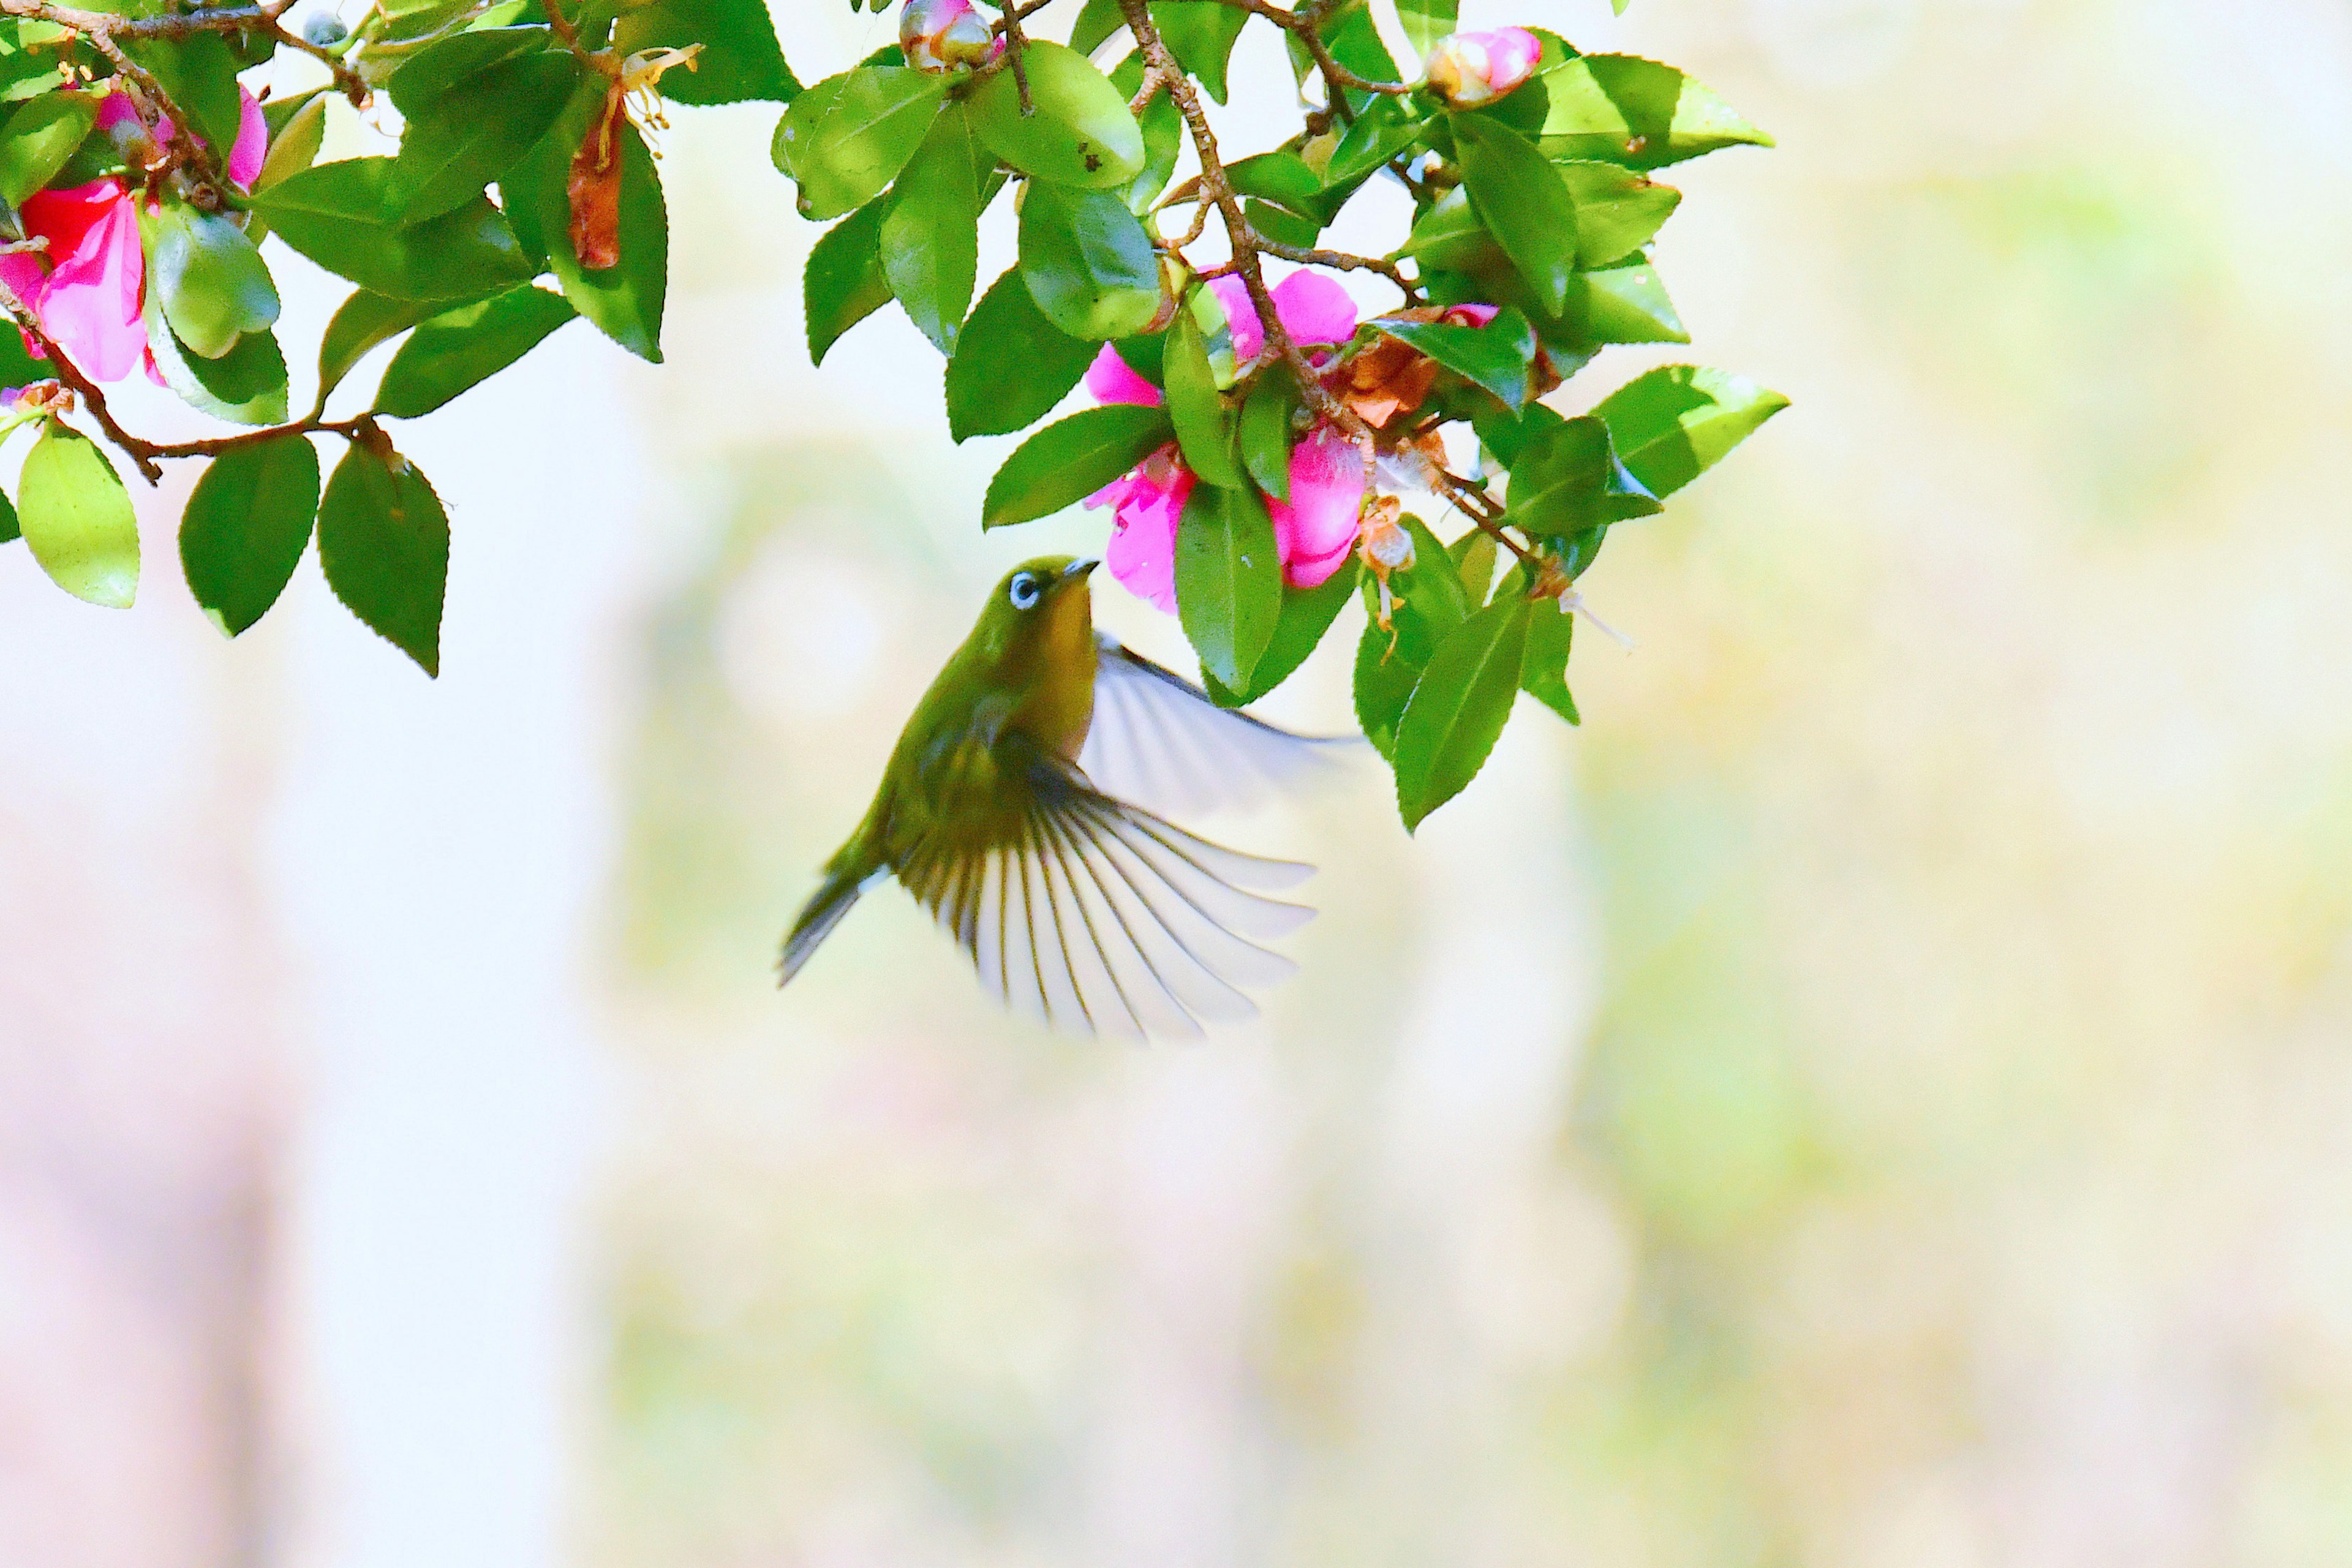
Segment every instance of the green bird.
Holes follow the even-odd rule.
[[[1245,989],[1279,980],[1296,965],[1262,944],[1312,919],[1312,910],[1265,896],[1305,881],[1313,867],[1234,852],[1176,826],[1164,816],[1244,806],[1333,765],[1338,749],[1361,742],[1301,737],[1215,705],[1201,689],[1094,631],[1087,579],[1096,561],[1055,555],[1029,561],[1007,574],[905,725],[866,816],[824,868],[823,880],[782,944],[780,984],[789,983],[868,886],[893,875],[966,950],[987,989],[1019,1012],[1072,1032],[1134,1037],[1200,1033],[1200,1025],[1255,1013]]]

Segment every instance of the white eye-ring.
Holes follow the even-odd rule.
[[[1015,608],[1025,611],[1034,607],[1042,594],[1037,579],[1031,573],[1022,572],[1015,574],[1009,583],[1008,596]]]

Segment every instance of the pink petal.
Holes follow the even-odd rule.
[[[121,198],[112,204],[102,219],[89,229],[80,245],[47,278],[36,307],[45,330],[87,374],[102,383],[121,379],[138,366],[147,342],[141,306],[144,268],[134,201]]]
[[[125,193],[121,181],[110,177],[67,189],[40,191],[26,199],[20,213],[26,235],[48,240],[47,255],[53,267],[81,247],[89,231],[106,218]]]
[[[1442,319],[1449,323],[1483,327],[1490,323],[1499,312],[1497,306],[1485,303],[1465,303],[1447,308]]]
[[[1487,51],[1490,84],[1496,94],[1506,93],[1525,80],[1533,71],[1541,56],[1541,42],[1528,29],[1513,26],[1477,35]]]
[[[1277,318],[1295,342],[1304,344],[1340,343],[1354,336],[1359,319],[1358,307],[1343,287],[1327,274],[1300,270],[1272,289]]]
[[[1362,457],[1354,444],[1334,427],[1325,424],[1292,448],[1290,473],[1291,500],[1287,502],[1269,498],[1268,506],[1286,580],[1295,586],[1310,587],[1328,578],[1343,561],[1358,535],[1366,479]]]
[[[228,158],[227,172],[231,180],[242,188],[249,188],[263,166],[268,141],[267,121],[257,100],[240,84],[240,122],[235,142]]]
[[[1211,279],[1208,286],[1223,311],[1231,333],[1235,366],[1244,365],[1255,359],[1264,349],[1265,340],[1262,323],[1248,291],[1246,283],[1239,275],[1228,274]]]
[[[1161,392],[1129,366],[1112,345],[1106,342],[1086,374],[1087,389],[1101,403],[1157,406],[1163,401]]]
[[[98,128],[110,132],[121,125],[140,121],[138,111],[127,94],[113,90],[101,100],[97,119]]]
[[[1169,613],[1176,609],[1173,578],[1173,543],[1185,503],[1194,485],[1195,478],[1175,457],[1172,446],[1156,454],[1134,472],[1088,500],[1088,506],[1110,505],[1114,510],[1113,531],[1105,550],[1105,560],[1114,577],[1132,593]]]

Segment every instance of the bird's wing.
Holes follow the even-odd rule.
[[[1251,1016],[1257,1010],[1243,988],[1270,984],[1292,972],[1292,961],[1260,945],[1311,920],[1314,910],[1264,896],[1305,881],[1314,868],[1229,851],[1098,791],[1055,763],[1035,763],[1018,811],[981,836],[943,826],[913,847],[898,867],[898,877],[971,954],[985,987],[1019,1013],[1070,1032],[1136,1038],[1199,1034],[1201,1023]]]
[[[1108,637],[1099,637],[1092,725],[1076,761],[1087,779],[1102,793],[1178,818],[1254,806],[1289,786],[1332,771],[1349,752],[1364,744],[1355,737],[1322,739],[1297,735],[1213,702],[1203,689]]]

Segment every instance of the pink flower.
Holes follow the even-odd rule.
[[[1431,51],[1425,65],[1426,81],[1454,108],[1474,107],[1503,97],[1529,79],[1541,57],[1541,44],[1531,32],[1517,26],[1488,31],[1454,33],[1440,40]]]
[[[47,256],[20,252],[0,256],[0,279],[32,310],[43,329],[92,380],[103,383],[121,379],[144,363],[151,376],[158,374],[149,358],[142,310],[144,267],[135,198],[122,179],[109,177],[68,189],[42,191],[27,198],[20,212],[26,235],[47,239]],[[233,180],[244,187],[258,174],[267,150],[267,127],[258,102],[240,86],[241,125],[226,167]],[[110,93],[100,108],[99,125],[120,138],[145,137],[136,109],[125,94]],[[154,140],[169,141],[173,129],[167,119],[155,127]],[[34,357],[47,357],[39,343],[26,342]]]
[[[1320,428],[1294,447],[1291,460],[1291,501],[1269,500],[1285,580],[1301,588],[1320,584],[1343,563],[1352,544],[1364,489],[1363,466],[1353,447],[1333,430]],[[1157,451],[1135,470],[1087,499],[1088,507],[1108,506],[1113,510],[1113,533],[1105,555],[1113,576],[1131,592],[1167,611],[1174,612],[1173,551],[1177,526],[1196,479],[1172,444]],[[1300,271],[1270,290],[1278,321],[1296,343],[1313,349],[1345,343],[1357,331],[1358,309],[1340,284],[1324,274]],[[1241,278],[1227,274],[1207,285],[1226,316],[1236,369],[1245,369],[1265,353],[1265,329]],[[1087,387],[1102,403],[1157,406],[1163,395],[1106,343],[1087,374]],[[1309,358],[1318,367],[1332,356],[1315,353]]]
[[[909,67],[934,74],[982,63],[999,49],[1000,41],[993,37],[989,22],[966,0],[908,0],[901,12],[899,33],[901,47]]]

